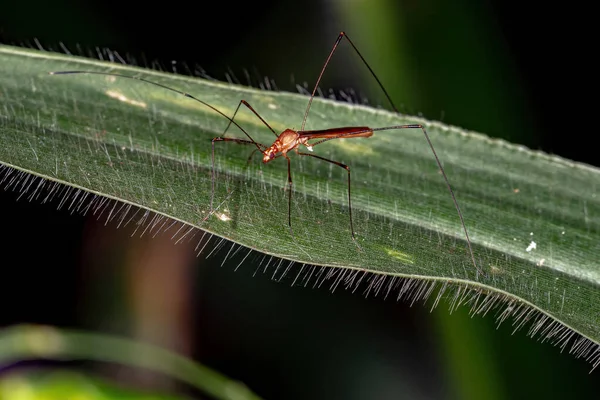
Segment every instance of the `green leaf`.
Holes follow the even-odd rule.
[[[0,399],[37,400],[54,400],[75,399],[98,400],[122,399],[135,400],[183,400],[188,398],[182,396],[178,397],[160,394],[125,389],[86,375],[68,371],[29,371],[25,372],[16,372],[0,379]]]
[[[42,202],[50,197],[63,198],[62,206],[98,214],[127,223],[138,206],[157,214],[136,213],[151,229],[171,229],[175,241],[191,237],[197,231],[166,222],[165,216],[280,259],[303,263],[296,282],[331,279],[332,286],[356,287],[367,276],[367,291],[419,299],[433,293],[454,296],[454,305],[469,303],[475,312],[484,313],[497,304],[506,304],[499,320],[514,316],[517,327],[534,320],[531,333],[539,333],[561,344],[572,343],[571,351],[597,362],[596,347],[587,342],[576,342],[564,325],[596,343],[600,340],[600,273],[596,256],[600,251],[600,175],[597,169],[446,125],[366,107],[315,98],[306,129],[352,126],[380,127],[419,122],[426,126],[462,208],[478,265],[486,275],[477,274],[467,249],[457,212],[422,132],[418,128],[378,132],[371,138],[333,140],[315,148],[315,153],[351,166],[353,219],[360,250],[351,238],[347,202],[347,171],[329,163],[292,154],[293,197],[291,211],[293,234],[288,230],[287,167],[284,158],[262,165],[257,155],[247,164],[253,146],[216,142],[215,214],[210,214],[211,184],[211,138],[222,135],[228,121],[210,109],[184,96],[136,80],[92,75],[48,76],[50,70],[82,70],[109,71],[141,77],[188,92],[232,116],[241,98],[247,100],[276,131],[300,127],[307,102],[306,96],[257,90],[57,54],[1,46],[0,107],[1,161],[6,167],[4,184]],[[253,115],[243,108],[235,119],[258,141],[269,146],[276,137]],[[288,265],[264,257],[264,264],[284,274]],[[227,136],[244,138],[244,134],[232,126]],[[313,265],[338,267],[319,274]],[[235,246],[219,253],[224,257],[242,248]],[[59,189],[54,182],[65,183],[69,189]]]
[[[0,366],[6,367],[14,363],[29,359],[74,360],[86,360],[116,363],[146,369],[164,374],[203,391],[215,398],[238,400],[246,399],[254,400],[259,398],[242,384],[231,380],[210,369],[181,356],[161,348],[127,339],[101,334],[42,326],[24,325],[7,328],[0,331]],[[0,393],[7,382],[0,385]],[[55,386],[51,384],[50,389],[55,390]]]

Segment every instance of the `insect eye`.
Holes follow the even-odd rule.
[[[274,153],[272,153],[269,155],[270,159],[273,159],[274,157]]]

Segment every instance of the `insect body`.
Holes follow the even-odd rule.
[[[183,95],[200,103],[216,112],[228,120],[228,124],[222,136],[212,139],[212,186],[210,206],[212,213],[215,188],[215,143],[222,142],[232,142],[256,147],[255,151],[261,151],[263,163],[268,163],[277,158],[282,157],[286,159],[288,168],[288,224],[291,230],[291,219],[292,179],[289,152],[293,151],[300,156],[309,156],[339,166],[347,171],[349,221],[351,237],[357,243],[353,224],[351,200],[351,180],[350,167],[340,162],[328,159],[312,153],[314,147],[330,140],[337,139],[364,138],[373,136],[374,132],[390,130],[411,129],[421,129],[438,166],[453,201],[465,235],[468,248],[475,269],[480,273],[485,275],[476,263],[470,240],[461,211],[451,186],[424,125],[416,124],[401,125],[373,128],[362,126],[339,127],[320,130],[304,130],[311,106],[322,77],[328,65],[340,42],[345,38],[352,47],[376,80],[394,110],[398,111],[384,87],[371,68],[354,44],[345,33],[341,32],[336,40],[330,53],[319,75],[307,105],[300,130],[287,129],[278,134],[246,100],[240,100],[233,116],[229,117],[211,105],[185,92],[154,82],[139,77],[110,73],[90,71],[61,71],[49,73],[54,75],[79,74],[91,74],[123,77],[143,81]],[[276,137],[273,143],[269,146],[257,142],[234,120],[242,104],[251,111]],[[246,138],[237,138],[225,137],[226,132],[232,124],[236,126],[245,134]],[[309,153],[299,151],[300,146],[305,146]]]
[[[329,140],[339,138],[346,138],[369,137],[373,136],[373,130],[367,127],[345,127],[341,128],[335,128],[323,130],[307,131],[295,131],[291,129],[287,129],[281,133],[272,145],[265,151],[264,164],[275,158],[280,152],[285,158],[287,152],[291,150],[297,150],[300,144],[304,145],[309,151],[313,151],[313,146],[307,142],[311,139],[322,139]]]

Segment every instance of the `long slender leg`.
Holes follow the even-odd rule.
[[[215,174],[214,145],[215,141],[225,141],[234,142],[240,144],[253,144],[257,147],[250,155],[247,160],[247,164],[249,164],[256,151],[263,153],[268,146],[266,146],[260,143],[256,142],[250,137],[251,141],[243,139],[219,137],[212,139],[212,182],[210,208],[212,210],[214,198]],[[246,106],[263,124],[271,130],[276,137],[278,136],[274,130],[258,113],[247,101],[242,99],[238,104],[232,117],[228,119],[228,123],[223,133],[223,137],[230,127],[232,123],[237,125],[239,128],[239,125],[235,122],[235,118],[241,106],[242,105]],[[289,164],[290,162],[288,158],[288,176],[291,181],[291,179]]]
[[[478,272],[484,276],[486,275],[481,268],[477,265],[466,225],[464,221],[464,218],[451,185],[435,149],[424,126],[419,124],[409,124],[405,125],[402,125],[370,129],[372,132],[399,129],[421,129],[433,154],[438,167],[442,175],[447,188],[450,194],[461,223],[466,239],[469,253],[474,266]],[[313,147],[333,139],[344,138],[350,138],[354,135],[364,133],[360,131],[353,132],[345,133],[337,136],[320,140],[310,144]],[[304,154],[319,158],[313,154]]]
[[[247,161],[246,165],[248,166],[250,163],[253,157],[256,153],[258,150],[259,149],[254,149],[248,158]]]
[[[212,163],[211,190],[210,209],[212,213],[213,208],[213,204],[215,189],[215,145],[214,147],[215,142],[232,142],[240,144],[247,144],[251,145],[260,146],[254,151],[264,151],[260,147],[264,148],[268,147],[262,144],[253,141],[244,139],[234,138],[216,137],[212,139]],[[251,156],[255,153],[253,152]]]
[[[241,105],[243,104],[260,119],[262,123],[266,126],[273,132],[275,136],[278,136],[274,129],[260,116],[248,102],[244,100],[240,100],[233,115],[229,121],[222,135],[223,136],[225,135],[231,125],[234,121],[235,117],[237,114]]]
[[[237,114],[242,103],[242,101],[241,100],[238,104],[234,113],[231,117],[231,119],[229,120],[227,125],[221,136],[223,137],[225,136],[233,121],[234,121]]]
[[[304,131],[306,122],[312,102],[324,73],[328,65],[340,42],[344,37],[348,41],[376,81],[388,100],[394,111],[399,114],[398,110],[384,86],[360,52],[346,33],[342,31],[334,43],[331,51],[326,60],[317,80],[307,106],[300,131]],[[431,141],[424,127],[418,124],[393,127],[374,129],[372,131],[393,129],[418,128],[422,130],[434,156],[452,198],[464,231],[467,242],[469,252],[474,266],[478,272],[485,276],[486,275],[477,264],[475,258],[471,243],[463,216],[451,186]],[[326,139],[312,144],[312,146],[323,142],[332,139]],[[349,134],[345,136],[351,137]]]
[[[401,125],[371,129],[372,132],[378,131],[408,129],[421,129],[426,139],[445,182],[447,188],[450,194],[461,223],[466,239],[469,253],[474,266],[478,272],[484,276],[486,275],[481,268],[477,265],[466,225],[464,221],[464,218],[453,190],[444,169],[427,132],[424,126],[419,124],[409,124],[405,125]],[[312,147],[332,139],[343,138],[350,138],[355,135],[363,132],[349,132],[351,133],[343,134],[330,138],[323,139],[311,144]],[[306,154],[318,158],[320,158],[312,154]]]
[[[376,128],[372,131],[380,131],[394,129],[406,129],[410,128],[421,129],[425,137],[434,156],[436,162],[445,182],[454,204],[462,226],[467,242],[468,249],[474,266],[478,272],[484,276],[486,275],[476,262],[469,235],[465,224],[464,219],[457,200],[444,169],[427,132],[424,126],[419,124],[408,124],[410,125],[405,125],[383,128]]]
[[[287,161],[288,171],[288,191],[289,189],[288,198],[288,223],[290,230],[291,231],[292,231],[291,222],[291,207],[292,189],[293,183],[291,173],[291,168],[290,159],[286,154],[282,155],[285,157]]]
[[[356,241],[356,239],[353,227],[352,211],[351,202],[351,186],[350,167],[342,163],[319,156],[314,154],[299,152],[297,152],[298,155],[307,156],[313,157],[330,163],[334,164],[343,168],[348,172],[348,200],[349,212],[350,226],[352,238]]]
[[[317,79],[308,103],[300,130],[304,131],[306,122],[313,99],[318,89],[321,80],[328,65],[340,42],[345,38],[350,44],[377,82],[394,110],[398,113],[398,111],[393,102],[390,96],[383,85],[370,66],[346,33],[342,31],[338,36],[329,54]]]

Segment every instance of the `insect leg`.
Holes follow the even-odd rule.
[[[289,191],[288,196],[288,224],[290,228],[290,232],[291,230],[291,207],[292,187],[293,183],[291,173],[290,158],[286,155],[283,156],[287,159],[288,171],[288,187]]]
[[[354,241],[356,241],[356,239],[353,227],[352,211],[351,202],[351,186],[350,167],[340,162],[332,160],[313,154],[308,153],[298,152],[297,155],[308,156],[312,157],[334,164],[345,169],[348,173],[348,198],[349,214],[351,234]]]
[[[260,116],[248,102],[244,100],[240,100],[233,115],[229,121],[226,128],[223,133],[223,137],[224,136],[234,120],[238,112],[240,107],[242,104],[245,106],[259,118],[263,124],[269,128],[275,135],[276,137],[278,136],[274,129]]]
[[[373,70],[359,51],[358,49],[350,39],[346,33],[342,31],[338,36],[325,62],[314,87],[307,106],[300,130],[304,131],[305,126],[311,106],[313,100],[323,75],[328,65],[340,42],[345,38],[350,44],[377,82],[394,110],[398,113],[397,109],[393,103],[390,96],[379,79],[376,75]]]
[[[436,162],[445,182],[452,199],[463,229],[466,239],[469,253],[474,266],[478,272],[484,276],[486,275],[476,262],[474,253],[468,232],[465,224],[464,219],[457,200],[444,169],[427,132],[424,126],[419,124],[411,124],[407,125],[402,125],[390,127],[374,128],[373,131],[379,131],[397,129],[421,129],[425,137],[434,156]]]
[[[250,155],[252,156],[255,151],[265,151],[261,147],[266,149],[266,146],[253,140],[245,140],[247,139],[232,138],[216,137],[212,139],[212,154],[211,161],[212,159],[211,189],[210,210],[213,211],[213,204],[215,188],[215,142],[232,142],[240,144],[245,144],[258,146],[256,150]]]

